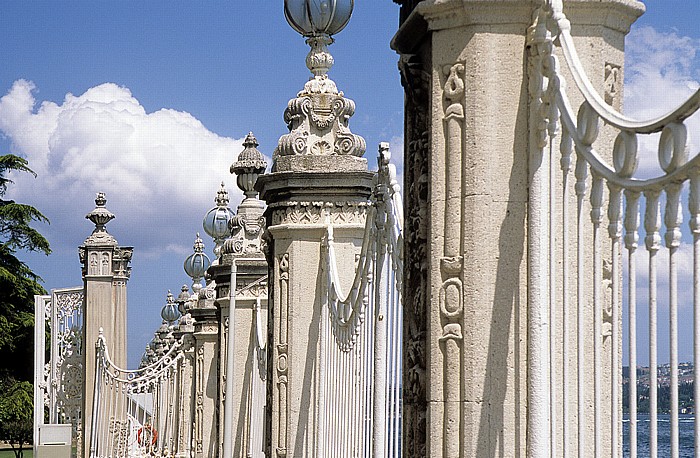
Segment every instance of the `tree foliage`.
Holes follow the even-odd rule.
[[[50,254],[49,242],[30,224],[37,222],[48,223],[47,218],[37,209],[29,205],[17,203],[5,198],[8,187],[12,182],[8,176],[9,172],[25,172],[36,176],[24,158],[9,154],[0,156],[0,440],[11,442],[17,458],[22,456],[23,445],[31,442],[33,430],[33,387],[31,381],[33,377],[33,351],[34,295],[46,293],[39,283],[40,278],[17,256],[17,251],[33,251]]]
[[[33,432],[33,387],[31,383],[27,381],[16,381],[9,379],[0,384],[0,388],[3,393],[0,397],[0,437],[11,444],[13,450],[16,458],[22,458],[23,454],[24,446],[31,443]]]

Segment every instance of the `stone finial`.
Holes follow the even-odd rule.
[[[96,208],[86,215],[86,219],[88,219],[95,224],[95,228],[90,236],[85,240],[85,245],[102,245],[107,244],[112,245],[116,245],[117,243],[116,239],[108,233],[105,226],[109,222],[116,217],[105,207],[107,201],[104,192],[98,192],[95,200]]]
[[[249,132],[243,144],[245,149],[239,154],[237,161],[232,164],[230,172],[237,175],[237,185],[244,193],[246,197],[237,208],[237,214],[229,221],[228,226],[231,235],[223,244],[221,254],[237,256],[256,254],[260,253],[261,242],[260,237],[265,226],[264,209],[263,203],[257,197],[258,193],[255,189],[255,185],[259,178],[265,171],[267,164],[262,153],[257,148],[259,144],[253,133]]]
[[[244,149],[239,155],[236,162],[231,165],[230,170],[231,173],[237,175],[237,185],[243,191],[246,199],[257,197],[257,192],[254,188],[256,182],[259,176],[265,172],[267,165],[263,155],[256,147],[260,145],[252,132],[249,132],[243,143]]]
[[[188,286],[186,284],[182,286],[181,291],[176,300],[178,306],[178,310],[181,315],[186,315],[187,311],[186,305],[190,299],[190,295]]]
[[[228,192],[225,187],[225,184],[222,180],[219,191],[218,189],[217,194],[215,200],[215,204],[220,207],[227,207],[230,201]]]

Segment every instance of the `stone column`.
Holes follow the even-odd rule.
[[[92,409],[95,374],[95,348],[100,328],[103,329],[110,357],[118,367],[127,368],[127,307],[126,284],[130,275],[130,261],[134,249],[130,247],[120,247],[114,237],[107,232],[105,225],[115,217],[105,207],[106,201],[104,193],[98,193],[96,200],[96,208],[85,217],[95,223],[95,229],[79,249],[84,285],[84,304],[83,349],[85,357],[83,407],[83,450],[85,456],[89,456],[92,418]]]
[[[271,392],[270,457],[326,457],[318,442],[325,438],[321,427],[326,415],[343,416],[349,412],[328,412],[328,407],[324,408],[320,395],[331,377],[322,378],[321,355],[322,301],[325,279],[321,264],[322,242],[326,236],[328,222],[333,223],[335,246],[343,284],[348,289],[354,275],[355,257],[360,251],[367,207],[374,173],[367,171],[367,161],[361,157],[366,149],[364,139],[350,132],[348,121],[354,112],[354,103],[339,93],[334,82],[327,77],[324,66],[333,61],[325,49],[314,48],[314,58],[306,61],[314,76],[296,98],[289,102],[285,115],[291,133],[281,137],[273,156],[272,173],[259,177],[256,187],[268,205],[266,212],[270,269],[271,325],[270,368],[268,388]]]
[[[506,0],[487,1],[467,0],[425,1],[395,0],[403,5],[403,22],[391,45],[401,56],[399,64],[406,93],[405,152],[406,199],[404,337],[404,457],[461,457],[526,456],[528,407],[528,263],[529,135],[529,104],[527,34],[535,9],[543,2]],[[638,1],[566,1],[567,10],[586,65],[600,92],[605,94],[604,81],[613,73],[619,77],[624,60],[624,36],[640,11]],[[619,81],[608,102],[619,108],[620,101]],[[575,454],[575,436],[565,445]],[[561,373],[551,383],[560,384]],[[603,134],[601,141],[612,141]]]

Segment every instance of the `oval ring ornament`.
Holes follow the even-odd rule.
[[[585,146],[590,146],[594,143],[598,136],[599,130],[599,115],[592,108],[588,102],[584,102],[579,109],[577,119],[577,133],[580,140]]]
[[[616,138],[613,147],[613,162],[615,170],[620,177],[629,178],[636,172],[638,164],[638,158],[637,154],[638,146],[637,137],[635,133],[627,131],[621,131]]]
[[[658,151],[659,163],[661,167],[666,173],[670,173],[687,162],[688,158],[688,152],[687,147],[688,135],[686,126],[681,123],[670,123],[663,128],[659,142],[659,147]]]

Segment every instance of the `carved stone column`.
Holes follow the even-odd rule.
[[[404,326],[404,457],[481,457],[526,455],[528,406],[528,235],[527,222],[529,190],[529,105],[527,32],[540,1],[500,0],[455,0],[433,1],[394,0],[402,5],[402,24],[391,45],[401,56],[399,65],[405,92],[405,164],[406,190]],[[635,1],[569,1],[565,2],[581,48],[586,50],[585,62],[602,94],[607,83],[610,103],[619,107],[621,73],[625,34],[638,12]],[[560,383],[560,372],[552,382]]]
[[[270,373],[268,386],[271,393],[270,457],[310,457],[325,456],[319,444],[321,428],[325,415],[340,416],[348,412],[329,412],[323,405],[321,394],[328,380],[321,378],[321,318],[325,278],[321,268],[322,240],[326,237],[328,221],[333,224],[336,255],[342,271],[340,281],[348,288],[354,275],[355,258],[361,246],[366,212],[374,174],[367,170],[367,161],[361,157],[365,150],[365,140],[349,131],[348,122],[354,111],[354,103],[339,93],[334,82],[323,73],[312,69],[313,77],[295,99],[290,100],[285,115],[291,133],[281,137],[274,155],[272,173],[259,178],[256,187],[268,205],[266,212],[270,267],[271,319]]]
[[[92,409],[95,374],[95,347],[101,327],[104,331],[110,356],[118,367],[127,367],[127,307],[126,284],[130,275],[130,261],[134,249],[130,247],[120,247],[114,237],[106,231],[105,225],[115,217],[105,207],[106,201],[104,193],[98,193],[95,200],[96,208],[85,217],[95,223],[95,229],[79,249],[84,285],[84,301],[83,350],[85,357],[83,380],[83,448],[84,456],[89,456],[89,448],[91,432]]]

